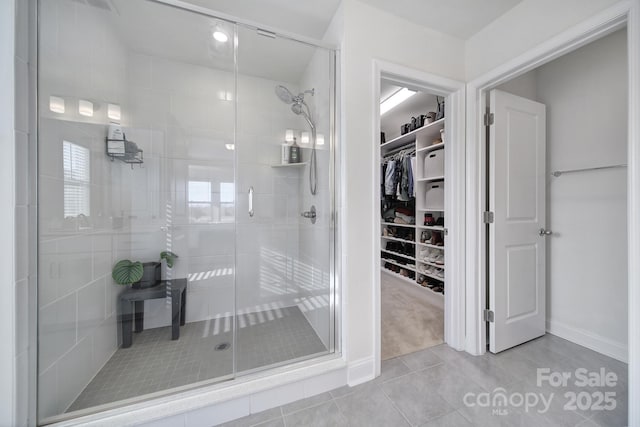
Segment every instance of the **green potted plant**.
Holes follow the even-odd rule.
[[[162,251],[160,254],[160,261],[142,263],[141,261],[122,260],[116,263],[112,271],[112,277],[115,282],[121,285],[130,286],[134,288],[147,288],[155,286],[161,282],[161,263],[164,259],[168,267],[172,268],[178,255],[170,251]]]

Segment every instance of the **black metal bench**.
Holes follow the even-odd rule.
[[[153,287],[147,288],[130,288],[120,294],[119,299],[121,312],[122,334],[122,348],[127,348],[131,346],[132,342],[132,332],[134,320],[135,320],[135,332],[140,332],[144,329],[143,325],[144,313],[144,300],[171,298],[172,331],[171,340],[178,340],[180,333],[180,326],[185,325],[186,307],[186,295],[187,279],[174,279],[169,281],[165,280]]]

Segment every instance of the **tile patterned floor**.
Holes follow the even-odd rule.
[[[130,348],[118,350],[80,395],[67,411],[73,411],[198,382],[233,374],[233,347],[217,352],[214,347],[223,343],[233,343],[231,317],[187,324],[181,328],[180,340],[170,341],[170,327],[150,329],[133,335],[133,344]],[[325,352],[326,348],[297,306],[238,315],[237,352],[238,373],[288,360]]]
[[[497,355],[488,354],[478,357],[455,351],[445,344],[382,362],[382,375],[372,381],[352,388],[346,387],[223,424],[227,427],[259,426],[264,427],[342,426],[390,427],[413,426],[429,427],[508,426],[544,427],[563,426],[588,427],[619,427],[627,425],[627,365],[552,335],[548,335]],[[536,385],[537,368],[548,368],[555,372],[574,372],[578,367],[597,372],[601,367],[616,374],[619,380],[617,386],[606,388],[577,388],[571,379],[566,387],[554,388],[544,384],[541,388]],[[493,408],[465,406],[464,397],[467,393],[479,394],[493,391],[498,387],[503,387],[508,396],[514,393],[541,393],[548,399],[554,393],[547,411],[541,412],[545,406],[541,403],[527,411],[522,407],[500,407],[507,413],[493,413]],[[609,411],[577,410],[564,410],[567,400],[563,394],[574,391],[592,393],[600,391],[615,392],[616,409]]]

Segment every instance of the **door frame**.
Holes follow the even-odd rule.
[[[466,213],[467,223],[466,294],[468,299],[466,322],[467,337],[465,349],[471,354],[480,355],[486,352],[486,332],[483,311],[486,306],[487,238],[482,217],[487,196],[486,185],[487,173],[485,168],[486,152],[486,136],[483,117],[489,91],[510,80],[626,26],[628,45],[628,167],[627,172],[628,194],[628,260],[640,259],[640,222],[636,220],[640,215],[640,118],[640,2],[636,0],[620,2],[473,80],[467,84],[467,208]],[[629,336],[628,342],[629,356],[629,399],[634,402],[640,400],[640,309],[640,264],[628,262]],[[640,425],[640,406],[630,404],[629,425]]]
[[[445,145],[445,170],[460,172],[447,175],[447,193],[445,197],[445,211],[450,213],[454,211],[465,212],[466,208],[465,186],[466,182],[465,157],[466,150],[465,129],[465,83],[380,60],[373,60],[373,98],[372,113],[374,156],[374,178],[372,184],[373,200],[379,199],[381,177],[379,165],[380,159],[380,79],[385,78],[401,84],[407,84],[426,92],[445,97],[445,115],[448,119],[447,134],[449,139],[459,143]],[[463,350],[465,346],[465,247],[466,232],[464,215],[456,216],[449,214],[447,218],[448,240],[448,257],[461,261],[447,266],[447,283],[449,287],[445,296],[445,343],[458,350]],[[381,365],[381,302],[380,215],[377,207],[372,213],[373,218],[372,225],[374,268],[374,295],[373,300],[374,324],[373,331],[375,376],[380,375]]]

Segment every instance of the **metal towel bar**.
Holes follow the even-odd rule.
[[[617,168],[623,168],[627,167],[627,164],[620,164],[616,165],[604,166],[598,167],[594,167],[578,169],[568,170],[556,171],[551,174],[555,177],[558,177],[564,174],[571,173],[596,170],[610,169]]]

